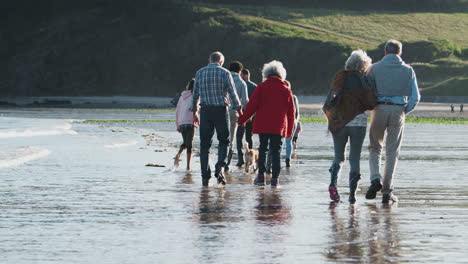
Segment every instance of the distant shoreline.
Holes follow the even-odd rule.
[[[158,97],[124,96],[86,96],[82,97],[62,96],[39,96],[35,97],[0,97],[0,109],[18,109],[25,108],[29,109],[36,108],[78,108],[101,109],[145,109],[149,110],[154,109],[166,109],[170,110],[175,108],[171,101],[174,97]],[[450,97],[441,97],[438,99],[443,99],[448,102],[421,102],[417,107],[410,115],[415,117],[468,118],[467,110],[461,113],[459,111],[460,102],[449,101]],[[326,96],[298,96],[301,114],[308,116],[322,116],[321,109]],[[450,113],[450,105],[453,103],[455,107],[455,113]]]
[[[145,108],[167,108],[174,107],[171,103],[172,97],[154,97],[132,96],[80,96],[76,97],[72,96],[34,96],[32,97],[0,97],[0,107],[17,107],[24,108],[22,107],[31,108],[37,107],[54,108],[130,108],[142,109]]]

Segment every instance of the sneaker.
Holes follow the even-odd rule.
[[[374,199],[376,196],[377,192],[381,190],[382,188],[382,183],[381,185],[380,180],[376,179],[378,180],[373,180],[371,183],[371,185],[368,190],[366,194],[366,199]]]
[[[216,177],[218,181],[218,184],[226,185],[226,180],[223,174],[223,173],[220,172]]]
[[[277,178],[271,178],[271,188],[275,188],[277,187],[279,183],[279,179]]]
[[[264,186],[265,184],[265,179],[263,175],[259,175],[254,179],[253,184],[259,186]]]
[[[329,186],[329,189],[330,199],[335,202],[339,202],[340,200],[340,195],[338,194],[337,187],[335,186]]]
[[[392,193],[388,194],[383,194],[382,201],[382,203],[386,204],[393,203],[397,203],[398,201],[398,200],[397,196]]]
[[[216,167],[215,172],[215,177],[217,178],[218,182],[218,184],[221,184],[226,185],[226,180],[223,174],[222,170],[223,168],[221,167]],[[226,169],[227,166],[225,166],[224,169]]]
[[[286,167],[291,167],[290,163],[290,159],[288,157],[285,161],[286,165]]]

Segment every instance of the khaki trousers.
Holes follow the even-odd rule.
[[[379,104],[371,113],[371,122],[369,136],[370,141],[369,150],[370,180],[372,181],[377,179],[381,181],[383,186],[382,191],[383,194],[388,194],[392,192],[393,188],[393,178],[399,155],[403,136],[405,119],[405,108],[401,105],[389,105]],[[385,143],[385,166],[383,176],[381,175],[380,171],[383,143],[385,134],[386,134]]]
[[[230,165],[233,153],[233,148],[236,137],[236,134],[238,126],[238,119],[239,115],[237,111],[238,110],[230,110],[229,112],[230,130],[229,128],[230,137],[230,141],[228,149],[228,158],[227,165]]]

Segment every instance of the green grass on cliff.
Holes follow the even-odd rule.
[[[247,5],[223,5],[207,4],[195,6],[194,11],[202,16],[209,17],[208,22],[212,29],[235,29],[245,36],[275,39],[295,38],[320,41],[340,46],[348,50],[359,48],[367,50],[375,62],[382,57],[382,44],[392,38],[400,40],[404,43],[403,54],[405,61],[413,65],[417,75],[419,84],[423,95],[458,96],[468,96],[468,13],[422,13],[354,11],[304,8],[300,9],[275,6],[270,7]],[[296,48],[291,45],[291,51]]]
[[[468,48],[468,13],[410,13],[355,11],[321,9],[303,8],[299,9],[275,6],[270,7],[242,5],[211,5],[197,10],[204,12],[216,9],[226,9],[232,11],[232,15],[247,21],[257,21],[264,26],[279,29],[272,31],[280,37],[288,37],[293,32],[305,37],[325,41],[337,42],[356,48],[372,49],[389,39],[398,39],[407,42],[424,41],[447,40],[463,48]],[[258,32],[262,33],[262,27],[258,27]],[[291,32],[285,31],[284,28],[289,28]]]
[[[426,95],[437,96],[468,96],[468,76],[464,76],[462,77],[453,77],[429,87],[425,88],[422,92]]]

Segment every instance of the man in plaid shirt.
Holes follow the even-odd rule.
[[[202,175],[202,182],[203,186],[208,186],[211,175],[211,171],[209,165],[209,153],[212,142],[214,131],[216,129],[218,141],[219,141],[218,150],[218,160],[215,166],[215,176],[218,180],[218,184],[227,184],[221,169],[226,166],[227,160],[227,152],[230,141],[229,138],[229,113],[227,107],[229,105],[241,113],[241,104],[235,89],[232,76],[228,70],[222,68],[224,61],[224,55],[220,52],[212,52],[209,58],[209,64],[196,72],[192,105],[192,111],[197,112],[198,101],[201,107],[200,112],[200,159]]]

